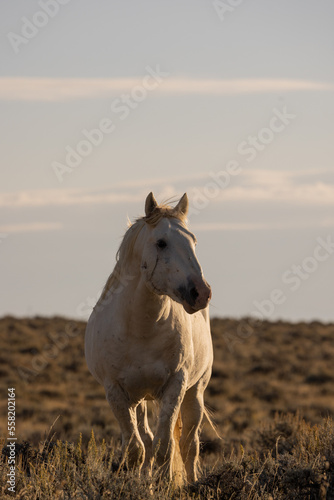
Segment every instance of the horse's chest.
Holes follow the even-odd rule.
[[[150,399],[158,398],[161,393],[171,374],[170,370],[162,361],[146,362],[143,359],[143,362],[135,362],[130,364],[123,369],[119,375],[118,380],[121,385],[130,397],[131,401],[136,402],[143,398]]]

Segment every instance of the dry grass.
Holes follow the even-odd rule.
[[[18,441],[17,480],[17,498],[35,499],[54,498],[139,498],[286,499],[334,499],[334,428],[332,418],[334,414],[334,325],[325,325],[317,322],[296,324],[261,322],[251,335],[244,335],[248,321],[213,319],[212,326],[215,355],[213,375],[206,394],[206,401],[213,410],[218,429],[223,438],[220,442],[211,432],[209,426],[204,425],[202,436],[202,478],[197,484],[176,492],[171,485],[130,472],[120,466],[119,428],[105,399],[103,388],[97,384],[86,368],[83,350],[84,323],[58,318],[28,318],[20,320],[7,316],[0,320],[0,370],[2,381],[0,435],[6,439],[7,387],[16,387],[16,424]],[[8,467],[4,454],[0,474],[2,486],[1,498],[5,498]],[[50,424],[58,417],[51,434],[47,437]]]
[[[93,431],[87,446],[83,445],[81,435],[75,443],[49,440],[45,440],[38,449],[34,449],[27,443],[18,447],[17,473],[16,480],[17,498],[30,500],[47,499],[144,499],[228,499],[233,498],[255,500],[262,499],[293,500],[316,499],[332,499],[334,495],[334,427],[332,419],[327,419],[321,425],[312,426],[296,416],[289,416],[282,418],[276,417],[272,423],[257,433],[258,442],[252,452],[246,452],[241,446],[239,453],[217,456],[217,466],[209,470],[204,470],[202,477],[195,485],[190,485],[179,490],[159,477],[159,471],[155,470],[152,476],[129,471],[120,458],[120,448],[112,443],[108,445],[103,441],[97,444]],[[7,469],[5,458],[0,470],[0,480],[5,486]],[[1,498],[10,498],[3,485]]]

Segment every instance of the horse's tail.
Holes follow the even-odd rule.
[[[185,471],[180,449],[180,440],[182,432],[182,427],[181,410],[178,415],[176,423],[174,429],[174,437],[175,445],[173,457],[173,463],[172,465],[174,481],[175,485],[180,487],[184,485],[186,477],[185,476]]]
[[[217,429],[217,425],[213,422],[212,417],[212,412],[208,407],[204,405],[203,411],[204,409],[204,415],[206,418],[210,426],[216,435],[219,439],[223,439],[222,438],[219,434]]]

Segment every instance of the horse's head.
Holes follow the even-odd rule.
[[[145,207],[146,235],[142,254],[141,269],[147,285],[151,290],[160,295],[167,295],[177,302],[182,304],[185,310],[190,314],[206,308],[211,298],[211,288],[204,278],[202,270],[195,254],[196,237],[186,228],[185,221],[188,210],[188,199],[185,193],[174,208],[158,205],[152,193],[147,196]]]

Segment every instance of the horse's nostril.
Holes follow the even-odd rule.
[[[199,295],[197,290],[196,287],[192,287],[190,290],[190,295],[191,299],[195,302]]]

